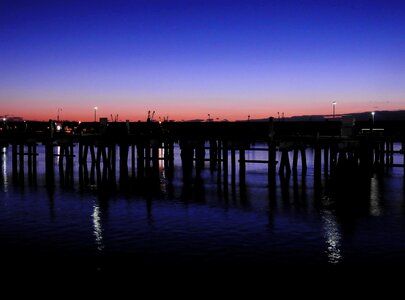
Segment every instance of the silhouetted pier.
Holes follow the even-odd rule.
[[[128,184],[130,178],[141,180],[159,179],[159,161],[163,160],[165,175],[168,180],[172,180],[174,174],[175,144],[179,144],[183,180],[187,182],[200,177],[203,169],[208,161],[211,172],[217,172],[218,183],[228,184],[229,176],[232,184],[244,185],[246,181],[246,164],[267,164],[269,184],[273,182],[275,176],[306,175],[308,160],[306,153],[306,148],[312,148],[314,155],[313,161],[314,177],[356,175],[367,178],[377,170],[393,167],[405,167],[405,160],[394,162],[394,153],[401,153],[403,158],[405,145],[405,122],[387,122],[378,124],[379,130],[368,122],[345,123],[334,119],[321,122],[286,122],[271,119],[267,122],[206,122],[202,123],[184,122],[131,122],[69,123],[57,133],[54,121],[45,123],[35,122],[27,124],[12,124],[0,132],[0,147],[11,147],[13,181],[23,183],[26,164],[29,184],[36,184],[37,170],[38,144],[43,144],[45,148],[45,164],[47,183],[52,185],[55,177],[54,156],[58,157],[60,185],[73,186],[75,159],[79,167],[79,181],[81,185],[107,184],[116,181],[117,160],[119,165],[119,181],[121,185]],[[266,160],[246,159],[246,151],[267,151]],[[402,143],[402,150],[394,150],[394,143]],[[280,159],[276,160],[278,151]]]

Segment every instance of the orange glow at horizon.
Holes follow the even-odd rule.
[[[94,121],[94,106],[98,106],[97,115],[97,119],[105,116],[108,120],[115,119],[118,113],[118,121],[130,120],[131,121],[146,120],[148,111],[152,112],[155,111],[154,119],[161,120],[168,118],[175,121],[190,120],[198,119],[201,120],[206,120],[209,114],[212,119],[216,121],[228,120],[231,121],[239,120],[253,119],[260,119],[280,116],[284,113],[285,117],[308,115],[332,115],[332,101],[329,103],[322,103],[322,105],[314,103],[305,103],[296,105],[277,103],[265,105],[259,105],[253,108],[249,108],[246,104],[237,104],[230,106],[221,105],[215,106],[211,104],[169,105],[144,106],[134,105],[126,107],[122,105],[89,104],[87,108],[76,105],[65,105],[60,107],[59,114],[61,120],[88,121]],[[11,105],[8,108],[3,107],[1,114],[5,115],[22,117],[26,120],[45,121],[52,119],[57,119],[59,107],[47,105],[38,105],[34,108],[27,105],[18,107]],[[357,105],[350,105],[341,101],[337,101],[336,108],[336,114],[351,113],[378,110],[376,106],[356,104]],[[390,107],[386,106],[381,110],[396,110],[401,108],[395,105]]]

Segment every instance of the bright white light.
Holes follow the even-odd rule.
[[[98,110],[98,107],[96,106],[95,105],[94,110]]]
[[[3,118],[4,123],[6,120],[6,118]]]
[[[375,114],[374,110],[372,113],[371,111],[372,116],[376,115]]]
[[[57,131],[60,131],[62,127],[59,125],[57,125],[56,128]]]

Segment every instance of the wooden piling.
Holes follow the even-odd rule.
[[[180,152],[180,154],[182,162],[183,180],[184,183],[188,183],[191,182],[192,177],[193,163],[194,150],[193,149],[187,140],[180,141],[181,154]]]
[[[210,167],[211,171],[213,171],[216,167],[218,159],[217,148],[217,143],[215,139],[210,139],[209,142],[209,147]]]
[[[149,140],[147,140],[145,147],[145,167],[148,171],[150,167],[151,157],[151,147],[150,145],[151,141]]]
[[[152,169],[153,167],[152,175],[154,178],[158,178],[159,176],[159,145],[156,141],[152,146]]]
[[[59,149],[59,171],[60,185],[63,186],[65,185],[65,172],[63,162],[63,158],[65,154],[65,146],[66,145],[62,144]]]
[[[24,181],[24,145],[21,141],[21,144],[19,146],[19,179],[20,183],[23,183]]]
[[[298,174],[297,173],[298,161],[298,148],[296,147],[294,147],[293,152],[293,159],[292,170],[294,175]]]
[[[246,149],[243,148],[239,149],[239,183],[242,187],[243,186],[246,184],[246,163],[245,154],[245,150]]]
[[[217,140],[217,174],[217,181],[220,182],[221,182],[222,170],[222,151],[221,140]]]
[[[346,169],[347,161],[347,156],[345,151],[341,149],[339,152],[338,157],[337,164],[337,168],[338,166],[339,170],[343,170]]]
[[[224,184],[227,184],[228,182],[228,148],[227,141],[223,141],[223,174]]]
[[[401,150],[402,149],[403,165],[403,177],[405,181],[405,141],[402,142],[402,146]]]
[[[95,164],[96,170],[97,185],[101,186],[102,182],[101,181],[102,177],[101,176],[101,166],[102,150],[101,151],[102,146],[100,145],[98,145],[97,148],[96,165]]]
[[[35,141],[32,146],[33,150],[33,181],[35,185],[37,182],[37,151],[37,145]]]
[[[74,145],[72,142],[69,146],[69,152],[68,165],[69,175],[69,179],[68,183],[70,187],[73,187],[74,183],[74,149]]]
[[[90,180],[89,178],[90,185],[95,185],[96,183],[96,163],[94,160],[91,164],[90,175]]]
[[[205,158],[205,141],[199,141],[198,144],[195,149],[195,154],[196,160],[195,158],[196,164],[196,173],[197,177],[201,177],[201,173],[204,168]]]
[[[307,166],[306,151],[305,146],[303,146],[300,148],[301,158],[302,172],[302,176],[305,176],[307,172]]]
[[[12,165],[13,181],[17,181],[16,180],[18,177],[17,157],[17,144],[14,142],[13,141],[12,148]]]
[[[165,171],[168,170],[169,166],[169,146],[167,141],[163,141],[163,153],[164,167]]]
[[[129,145],[125,143],[121,143],[119,146],[119,156],[120,172],[119,170],[120,176],[120,184],[124,186],[127,182],[128,178],[128,151]],[[132,151],[133,147],[131,147],[131,155],[133,154]],[[130,158],[133,160],[133,157]],[[132,160],[131,163],[132,165]]]
[[[133,179],[135,176],[135,158],[136,160],[135,155],[135,145],[133,142],[131,145],[131,174]]]
[[[382,168],[385,164],[385,158],[384,160],[385,156],[384,153],[385,151],[384,146],[384,142],[379,142],[378,144],[380,157],[379,158],[379,163]]]
[[[168,169],[166,170],[166,174],[169,180],[172,180],[174,175],[174,143],[171,139],[168,145]]]
[[[137,149],[137,177],[139,178],[143,178],[144,176],[145,162],[144,153],[145,149],[143,145],[143,143],[137,143],[136,147]]]
[[[82,189],[83,189],[84,185],[84,164],[80,164],[79,162],[79,188]]]
[[[385,165],[388,167],[390,164],[390,143],[391,142],[387,141],[385,143]]]
[[[268,179],[269,183],[275,182],[274,181],[276,177],[276,144],[272,138],[270,138],[270,140],[268,142]]]
[[[95,150],[95,145],[90,145],[90,151],[92,164],[95,163],[97,163],[97,160]]]
[[[53,157],[54,159],[53,146],[52,141],[47,141],[45,144],[45,157],[46,181],[46,185],[49,187],[54,185],[54,170]]]
[[[90,182],[89,177],[88,171],[88,167],[87,163],[86,163],[82,165],[83,169],[83,180],[84,186],[88,186]]]
[[[359,156],[360,160],[360,172],[362,173],[362,177],[366,178],[372,175],[373,171],[375,155],[373,152],[373,148],[376,146],[372,144],[372,142],[365,140],[360,143],[360,152]]]
[[[321,173],[321,148],[319,144],[317,142],[314,147],[314,176],[319,176]]]
[[[116,182],[116,144],[114,143],[112,143],[111,148],[111,152],[110,163],[111,167],[110,172],[111,178],[111,182],[114,183]],[[124,164],[125,163],[126,166],[128,163],[128,158],[126,157]],[[127,152],[128,154],[128,149]]]
[[[174,166],[174,143],[172,140],[169,144],[169,156],[170,166],[173,170]]]
[[[393,165],[393,161],[394,147],[394,143],[391,141],[389,141],[389,165],[391,166]]]
[[[234,186],[236,181],[236,157],[235,150],[234,146],[232,146],[231,151],[231,180],[232,186]]]
[[[87,159],[88,155],[89,145],[85,144],[87,145],[82,146],[84,147],[83,151],[82,160],[82,164],[86,164],[87,166]]]
[[[288,149],[282,149],[281,152],[281,157],[279,170],[279,174],[283,176],[284,176],[285,173],[287,176],[291,174],[291,170],[289,158]]]
[[[103,163],[103,166],[107,166],[108,169],[110,167],[109,156],[107,154],[107,146],[103,145],[101,148],[101,155]]]
[[[102,153],[103,166],[102,179],[102,183],[107,183],[110,177],[111,167],[109,153],[109,146],[107,146],[103,145],[101,153]]]
[[[329,147],[325,146],[324,149],[324,175],[327,176],[329,175]]]
[[[28,159],[27,157],[28,171],[28,179],[30,184],[32,184],[33,180],[32,163],[32,146],[33,145],[29,144],[27,146],[27,153]]]
[[[82,165],[84,161],[83,158],[83,147],[84,147],[82,143],[79,143],[78,148],[79,146],[79,151],[78,155],[79,157],[78,162],[79,160],[79,165]]]

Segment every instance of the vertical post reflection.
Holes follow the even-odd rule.
[[[95,203],[93,207],[93,212],[92,216],[93,224],[93,233],[95,237],[95,242],[97,249],[97,250],[101,251],[104,249],[103,238],[103,231],[101,223],[101,214],[100,207]]]
[[[327,248],[325,252],[326,252],[328,259],[329,264],[336,264],[340,263],[343,258],[341,252],[340,248],[341,244],[341,237],[335,215],[330,211],[324,210],[321,212],[324,225],[326,244]]]
[[[56,148],[56,153],[54,155],[54,161],[57,161],[59,156],[60,154],[61,156],[61,147],[59,146],[54,147]]]
[[[1,175],[5,192],[7,192],[8,187],[7,168],[7,147],[2,147],[1,152]]]
[[[378,178],[374,177],[371,178],[370,187],[370,214],[373,216],[377,216],[381,215],[380,195],[379,192],[379,185]]]
[[[165,163],[164,159],[166,155],[165,154],[165,149],[159,148],[158,160],[160,177],[161,189],[163,193],[166,193],[166,174]]]

